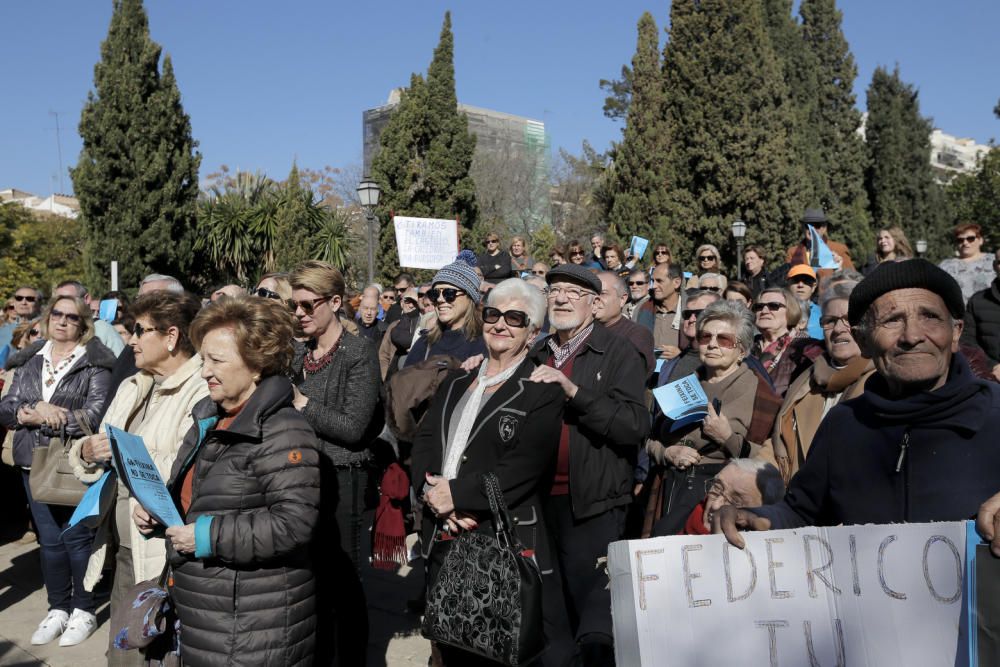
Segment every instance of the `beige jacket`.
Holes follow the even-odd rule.
[[[142,409],[146,396],[150,396],[146,417],[137,430],[131,431],[142,437],[163,480],[169,479],[172,466],[185,435],[194,422],[191,415],[193,406],[208,395],[208,387],[201,375],[202,359],[196,354],[160,384],[156,385],[152,374],[142,371],[126,379],[119,387],[100,427],[102,433],[108,423],[122,429],[133,414]],[[128,522],[119,522],[118,528],[121,541],[132,548],[134,581],[139,582],[158,576],[163,568],[166,556],[165,539],[144,537]],[[106,540],[111,531],[99,529],[84,580],[85,589],[91,590],[100,579],[107,548]],[[95,482],[105,472],[103,467],[90,465],[80,458],[81,443],[77,443],[70,451],[70,461],[78,478],[87,483]],[[127,489],[119,482],[117,499],[122,502],[128,495]],[[128,498],[129,517],[136,506],[134,499]],[[106,520],[116,521],[116,512],[112,510]]]

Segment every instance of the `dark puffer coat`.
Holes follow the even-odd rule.
[[[968,302],[964,319],[965,325],[961,340],[962,344],[981,348],[992,365],[1000,364],[1000,279],[996,279],[991,286],[973,295]]]
[[[81,410],[87,415],[90,429],[97,429],[106,404],[110,399],[108,389],[115,355],[95,337],[85,344],[85,354],[75,362],[66,375],[61,378],[49,403],[69,410],[65,432],[66,438],[82,438],[85,434],[72,411]],[[57,431],[45,426],[22,426],[17,423],[17,412],[21,405],[42,401],[42,379],[43,357],[38,353],[46,343],[40,339],[9,359],[8,368],[16,368],[16,373],[11,390],[0,402],[0,423],[9,429],[15,429],[13,451],[16,466],[27,468],[31,467],[33,448],[48,445],[50,438],[63,435],[61,428]]]
[[[185,470],[194,465],[191,505],[184,521],[195,524],[196,554],[179,554],[168,546],[168,558],[173,570],[173,595],[182,627],[182,657],[185,665],[307,665],[312,664],[316,629],[314,576],[307,550],[317,524],[320,495],[319,454],[315,433],[292,405],[293,391],[289,379],[276,376],[264,379],[227,430],[214,430],[220,414],[212,399],[201,400],[192,411],[196,422],[185,438],[172,471],[170,485],[176,500]]]

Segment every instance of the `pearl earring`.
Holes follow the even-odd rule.
[[[170,346],[167,347],[168,352],[172,352],[174,348],[171,344]]]

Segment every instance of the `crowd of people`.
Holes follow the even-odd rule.
[[[492,536],[497,528],[483,478],[496,476],[516,535],[540,572],[545,650],[532,665],[614,665],[609,579],[601,565],[611,541],[720,531],[741,547],[739,531],[819,525],[959,520],[980,513],[981,533],[1000,545],[1000,488],[993,428],[1000,427],[1000,251],[987,255],[980,226],[966,223],[955,229],[956,255],[938,266],[916,257],[899,227],[878,230],[875,250],[865,259],[834,239],[836,228],[819,208],[803,213],[803,239],[777,259],[755,244],[746,248],[735,276],[717,247],[704,243],[691,258],[676,258],[665,244],[652,244],[648,261],[595,233],[588,248],[576,240],[533,260],[527,238],[487,235],[484,252],[462,251],[423,285],[402,269],[391,284],[349,289],[338,269],[317,260],[262,277],[256,286],[221,285],[199,299],[172,276],[145,277],[134,300],[119,291],[95,300],[81,282],[61,282],[48,300],[33,286],[20,287],[6,304],[0,342],[6,372],[0,406],[8,500],[9,515],[38,546],[49,609],[30,642],[78,645],[96,630],[94,587],[109,576],[111,613],[128,605],[134,585],[169,573],[169,591],[182,630],[173,650],[188,664],[366,664],[368,628],[365,569],[417,562],[431,590],[457,538],[472,531]],[[70,523],[73,506],[42,501],[30,471],[39,451],[59,438],[76,479],[90,486],[115,466],[106,425],[140,435],[185,524],[162,527],[118,479],[112,502],[95,523]],[[706,417],[683,426],[666,416],[651,391],[685,378],[699,384],[708,400]],[[434,665],[495,664],[459,646],[434,644]],[[149,654],[124,648],[115,627],[109,633],[108,664],[143,664]],[[839,268],[816,268],[809,227],[819,232]],[[407,602],[412,613],[422,613],[426,595]]]

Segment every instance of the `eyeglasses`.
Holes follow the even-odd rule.
[[[321,297],[313,300],[297,301],[293,300],[292,303],[295,312],[300,308],[306,316],[312,315],[316,307],[323,302],[329,301],[331,297]]]
[[[968,236],[962,236],[956,237],[956,243],[971,243],[975,241],[978,237],[977,235],[970,235]]]
[[[50,314],[50,318],[55,320],[62,319],[74,324],[79,324],[81,320],[80,315],[71,313],[65,313],[59,310],[53,309]]]
[[[572,251],[568,254],[572,257],[585,255],[584,251],[580,250],[575,250],[577,251]]]
[[[37,329],[32,328],[29,332],[29,336],[39,336],[41,332]]]
[[[648,281],[628,281],[627,285],[632,286],[640,286],[648,284]]]
[[[808,276],[795,276],[795,277],[788,279],[788,284],[793,285],[799,283],[805,284],[811,287],[817,284],[815,280]]]
[[[282,300],[279,294],[275,292],[262,287],[258,287],[254,292],[254,295],[259,297],[264,298],[275,300]]]
[[[577,301],[585,295],[596,296],[595,292],[587,290],[583,290],[576,288],[554,287],[550,286],[545,291],[547,298],[552,299],[561,294],[565,296],[570,301]]]
[[[497,239],[487,239],[485,243],[486,243],[486,245],[492,244],[499,243],[499,240]]]
[[[547,272],[546,271],[538,270],[533,270],[532,273],[533,275],[540,276],[544,277],[545,276]]]
[[[5,307],[5,311],[13,310],[16,308],[12,305],[8,305]]]
[[[849,328],[850,326],[847,315],[841,316],[822,316],[819,321],[822,329],[827,330],[831,330],[835,328],[837,324],[841,322]]]
[[[424,292],[418,292],[418,299],[422,299],[427,298],[428,295],[426,291]]]
[[[30,303],[33,303],[37,301],[37,297],[32,295],[15,295],[14,297],[15,301],[26,301]]]
[[[702,256],[699,256],[698,259],[701,262],[709,261],[713,261],[717,258],[713,255],[706,255]]]
[[[154,331],[162,332],[163,330],[158,327],[152,327],[148,328],[144,327],[140,323],[136,322],[131,332],[135,337],[140,338],[146,333]]]
[[[382,294],[381,297],[382,300],[388,301],[392,303],[396,303],[397,297],[394,295],[386,294]]]
[[[427,291],[427,296],[432,302],[437,303],[442,296],[447,304],[454,303],[458,296],[464,295],[464,291],[454,288],[445,288],[441,289],[433,288]]]
[[[485,307],[482,312],[483,321],[488,324],[494,324],[502,317],[507,325],[511,327],[520,328],[526,327],[530,320],[525,312],[518,310],[501,311],[493,307]]]
[[[716,293],[720,292],[721,288],[717,285],[715,286],[704,286],[699,288],[705,290],[710,291]]]
[[[783,308],[786,308],[786,304],[775,302],[757,302],[752,307],[753,312],[758,313],[762,312],[766,307],[771,312],[776,312]]]
[[[681,312],[683,321],[687,321],[693,317],[697,317],[705,309],[685,309]]]
[[[697,335],[697,342],[699,346],[707,346],[715,339],[719,347],[725,349],[734,349],[737,345],[736,335],[724,333],[714,334],[707,332],[702,332]]]
[[[411,297],[407,297],[402,300],[403,305],[404,304],[416,307],[418,304],[417,300]]]
[[[669,251],[659,249],[654,251],[655,256],[656,255],[670,255]]]
[[[726,504],[736,507],[741,507],[738,501],[727,494],[723,483],[717,478],[712,478],[705,480],[704,486],[705,496],[716,496],[722,498]]]

